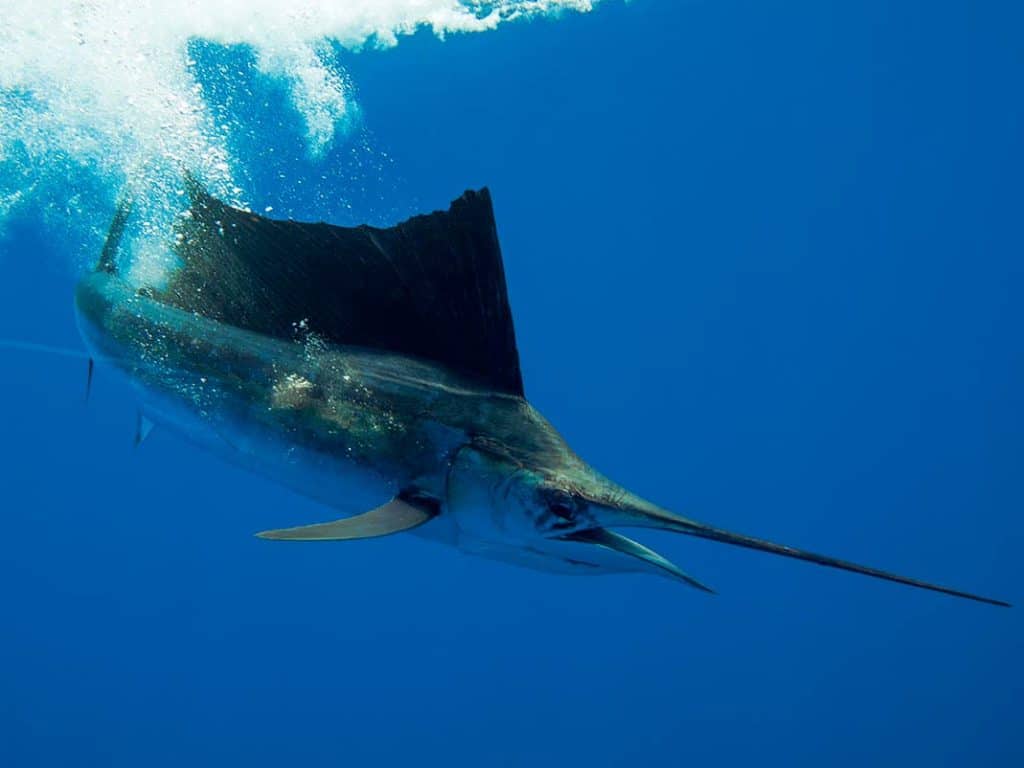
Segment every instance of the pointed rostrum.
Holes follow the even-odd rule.
[[[637,521],[642,525],[686,534],[692,536],[805,561],[828,567],[864,575],[879,579],[1001,607],[1012,607],[1008,602],[975,594],[900,575],[894,573],[758,538],[718,528],[677,516],[663,510],[646,507],[642,510],[637,510],[640,516]]]

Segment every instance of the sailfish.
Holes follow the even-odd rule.
[[[652,528],[766,552],[989,604],[1007,603],[719,528],[663,509],[607,479],[584,461],[526,399],[491,197],[487,189],[466,192],[445,210],[416,216],[389,228],[275,220],[227,205],[190,177],[185,180],[188,208],[176,221],[172,246],[175,265],[162,283],[140,286],[128,278],[122,244],[132,205],[120,204],[95,267],[80,280],[74,297],[79,328],[92,357],[125,373],[141,393],[140,441],[154,424],[167,426],[230,461],[267,476],[333,510],[334,520],[256,534],[274,542],[341,542],[408,532],[451,545],[462,551],[546,571],[585,574],[644,572],[665,576],[706,592],[712,590],[658,553],[622,533],[621,529]]]

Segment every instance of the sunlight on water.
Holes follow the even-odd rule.
[[[510,20],[567,10],[590,11],[594,0],[349,0],[328,3],[311,0],[72,0],[46,4],[33,0],[4,0],[0,20],[0,227],[18,209],[33,204],[54,226],[88,228],[93,240],[102,235],[100,220],[108,216],[113,197],[123,188],[141,193],[141,231],[166,236],[185,168],[201,177],[214,193],[241,206],[245,203],[238,158],[232,156],[231,139],[243,129],[247,115],[213,107],[194,51],[197,43],[246,47],[252,53],[247,72],[220,71],[222,78],[266,77],[282,83],[301,120],[309,157],[321,157],[357,117],[344,71],[337,58],[338,50],[394,46],[402,36],[427,26],[437,35],[490,30]]]

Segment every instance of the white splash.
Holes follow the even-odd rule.
[[[394,46],[400,37],[427,26],[437,35],[490,30],[510,20],[567,10],[590,11],[595,0],[153,0],[0,0],[0,226],[6,213],[29,200],[43,199],[56,217],[73,217],[91,198],[124,185],[172,193],[184,168],[198,174],[217,194],[237,202],[241,196],[228,140],[244,116],[214,115],[189,52],[195,41],[250,46],[259,72],[282,80],[305,125],[308,149],[314,157],[328,149],[354,113],[344,73],[333,57],[333,47]],[[96,200],[92,206],[109,206],[109,200]]]

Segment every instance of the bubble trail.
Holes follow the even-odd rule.
[[[56,217],[70,217],[99,205],[107,211],[115,190],[124,185],[171,199],[179,187],[182,168],[198,175],[219,197],[242,204],[229,138],[249,116],[211,110],[191,49],[196,41],[250,48],[256,74],[280,80],[303,123],[308,150],[314,158],[326,151],[354,113],[346,77],[336,57],[337,50],[395,46],[401,37],[426,27],[438,35],[487,31],[509,21],[567,10],[590,11],[594,0],[348,0],[328,3],[316,0],[73,0],[42,4],[36,0],[3,0],[0,27],[0,222],[18,207],[45,201]],[[140,212],[150,229],[166,231],[166,214]]]

